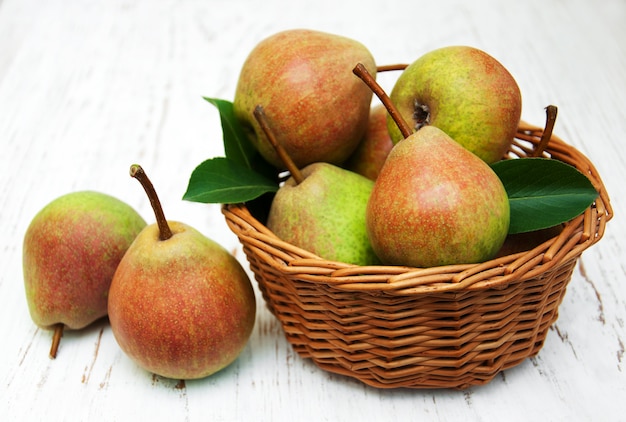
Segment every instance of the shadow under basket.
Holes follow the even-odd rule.
[[[480,264],[443,266],[423,269],[394,266],[357,266],[325,260],[279,239],[251,214],[245,204],[223,205],[222,211],[230,228],[238,237],[269,309],[280,321],[287,339],[300,356],[312,359],[321,369],[355,378],[368,385],[380,388],[443,388],[462,389],[487,383],[500,372],[536,355],[542,347],[550,326],[557,320],[559,307],[578,259],[583,251],[602,238],[606,222],[614,216],[605,188],[594,167],[584,155],[553,135],[541,155],[571,164],[588,177],[599,193],[595,202],[581,215],[562,225],[560,231],[530,249],[502,256]],[[522,122],[507,158],[532,156],[541,139],[543,129]]]

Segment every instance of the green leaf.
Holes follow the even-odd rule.
[[[214,98],[204,97],[204,99],[215,106],[219,110],[223,136],[223,144],[226,157],[250,169],[254,170],[267,178],[276,179],[278,175],[277,169],[267,162],[258,152],[249,139],[242,123],[234,114],[233,103],[226,100]]]
[[[191,175],[187,190],[182,199],[194,202],[228,204],[245,202],[257,198],[267,192],[274,192],[278,190],[278,184],[241,164],[229,158],[223,157],[216,157],[203,162],[195,168]]]
[[[510,234],[534,231],[554,226],[570,220],[580,214],[593,203],[598,194],[588,178],[574,167],[558,160],[542,158],[522,158],[498,161],[491,166],[501,180],[507,192],[509,198],[511,211]]]
[[[255,149],[248,139],[239,121],[234,114],[233,103],[226,100],[214,98],[204,97],[204,99],[215,106],[218,110],[220,114],[220,118],[223,134],[223,142],[226,157],[248,168],[253,168],[254,159],[257,153]]]

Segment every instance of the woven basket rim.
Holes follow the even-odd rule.
[[[361,291],[399,295],[432,294],[455,291],[495,288],[505,286],[514,281],[538,276],[563,262],[577,259],[585,249],[596,243],[603,237],[606,223],[614,216],[607,191],[595,167],[586,156],[553,133],[548,143],[539,156],[549,157],[571,164],[587,176],[599,194],[595,201],[580,215],[563,224],[562,232],[530,250],[500,257],[477,264],[448,265],[428,268],[418,268],[398,266],[362,266],[326,260],[310,252],[283,241],[253,216],[244,204],[223,204],[222,211],[230,228],[238,237],[244,248],[251,248],[273,269],[296,280],[331,285],[338,290]],[[514,142],[507,154],[507,159],[533,155],[543,133],[543,129],[521,121]]]

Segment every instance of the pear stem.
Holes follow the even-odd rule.
[[[398,64],[385,65],[381,65],[377,66],[377,71],[378,73],[388,71],[404,70],[409,65],[407,64],[402,64],[398,63]]]
[[[59,324],[55,324],[54,329],[51,348],[49,354],[50,359],[55,359],[56,357],[60,342],[61,338],[63,335],[64,328],[64,324],[62,323],[57,323]]]
[[[353,70],[354,74],[363,80],[366,84],[381,101],[391,116],[405,139],[413,133],[412,130],[381,86],[380,86],[362,63],[358,63]]]
[[[270,127],[265,114],[264,109],[261,105],[257,105],[255,108],[253,113],[257,121],[277,153],[279,157],[298,185],[305,179],[302,174],[284,148],[280,145]]]
[[[546,108],[546,121],[543,133],[539,143],[532,153],[532,157],[539,157],[543,152],[547,146],[551,138],[556,120],[558,110],[556,106],[552,105],[548,105]]]
[[[164,215],[160,201],[153,185],[141,166],[137,164],[133,164],[130,168],[130,175],[139,181],[144,189],[150,201],[152,207],[155,214],[160,234],[159,238],[163,241],[167,240],[173,236],[170,228]]]

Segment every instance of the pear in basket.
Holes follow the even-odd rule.
[[[428,124],[438,127],[460,144],[488,163],[492,163],[502,158],[514,139],[520,120],[522,102],[520,90],[515,80],[508,70],[492,56],[481,50],[468,46],[449,46],[433,50],[421,56],[402,72],[395,83],[389,97],[406,121],[416,130]],[[391,137],[396,143],[405,137],[400,131],[394,118],[388,117],[388,126]]]
[[[454,264],[482,262],[495,256],[506,238],[510,220],[510,207],[507,193],[498,176],[482,159],[462,146],[440,129],[431,125],[424,126],[414,132],[399,113],[392,101],[363,66],[357,65],[353,71],[374,89],[405,137],[394,146],[387,158],[374,185],[367,207],[366,222],[368,235],[375,252],[384,264],[426,267]]]
[[[283,163],[259,126],[253,114],[255,107],[259,104],[263,104],[277,139],[300,169],[313,162],[328,162],[340,165],[355,149],[366,129],[372,93],[350,72],[356,62],[363,62],[372,73],[376,71],[374,58],[365,46],[356,40],[330,33],[305,29],[291,29],[276,33],[258,43],[246,58],[239,75],[233,105],[235,114],[247,132],[251,142],[265,159],[276,167],[283,168]]]
[[[256,107],[255,116],[281,158],[292,174],[277,192],[271,204],[267,223],[267,227],[282,240],[313,253],[327,260],[359,265],[374,265],[380,263],[372,248],[367,235],[365,221],[365,212],[374,182],[366,177],[329,163],[319,162],[310,164],[301,170],[297,168],[286,152],[277,141],[269,127],[262,107]]]

